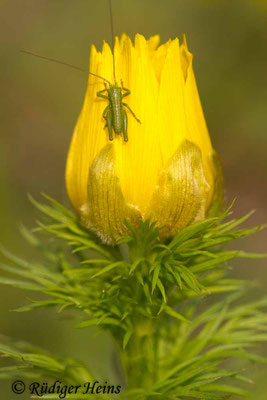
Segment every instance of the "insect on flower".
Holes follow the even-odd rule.
[[[99,97],[109,101],[109,103],[104,110],[102,115],[106,122],[105,128],[107,127],[109,135],[109,140],[113,141],[113,130],[116,136],[123,134],[124,140],[126,143],[128,140],[128,134],[127,130],[128,122],[128,117],[125,108],[129,110],[138,123],[141,123],[127,103],[123,102],[123,98],[131,94],[129,89],[124,87],[122,80],[121,81],[121,88],[117,83],[115,70],[114,45],[114,35],[112,11],[112,5],[111,0],[109,0],[110,20],[113,45],[113,70],[114,84],[105,78],[101,76],[89,71],[89,74],[94,76],[104,81],[105,89],[101,90],[96,93],[97,97]],[[61,64],[84,72],[88,72],[83,69],[67,63],[65,63],[55,59],[38,55],[29,51],[21,50],[21,52],[35,56],[43,59]]]
[[[115,69],[114,71],[114,79],[115,83],[114,85],[109,82],[109,88],[105,84],[105,89],[97,92],[97,96],[109,100],[109,105],[104,109],[103,116],[106,121],[106,125],[108,129],[109,135],[109,140],[113,141],[113,129],[116,136],[119,135],[121,136],[123,131],[124,141],[128,142],[127,125],[127,113],[123,107],[126,107],[132,114],[135,119],[140,123],[141,122],[136,116],[127,103],[123,103],[123,98],[127,96],[131,93],[129,89],[125,88],[121,80],[121,87],[118,86],[115,76]],[[123,89],[125,93],[121,93]],[[107,91],[107,95],[103,94]]]
[[[128,140],[128,135],[127,131],[128,119],[126,111],[124,108],[125,107],[129,110],[138,123],[141,123],[127,103],[123,102],[123,98],[130,95],[131,91],[124,87],[122,80],[121,83],[121,88],[117,83],[115,72],[115,68],[114,55],[113,56],[113,62],[114,84],[102,77],[91,72],[88,73],[105,81],[105,89],[98,91],[96,94],[98,97],[103,98],[109,101],[109,104],[105,108],[102,116],[106,121],[106,125],[104,126],[108,128],[109,136],[109,140],[112,141],[113,139],[113,131],[115,132],[115,136],[122,135],[123,132],[124,141],[127,142]],[[103,94],[107,91],[107,95]],[[124,93],[121,93],[123,89]]]

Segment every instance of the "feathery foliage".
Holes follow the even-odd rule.
[[[51,198],[45,196],[47,203],[32,201],[44,217],[33,232],[23,228],[22,232],[28,242],[40,251],[43,259],[31,262],[26,261],[2,249],[3,253],[8,261],[0,264],[0,268],[8,273],[11,277],[0,277],[0,283],[44,294],[44,299],[34,299],[16,311],[22,312],[47,307],[55,307],[60,311],[67,309],[73,310],[74,324],[78,329],[93,326],[109,331],[120,350],[127,388],[120,396],[132,399],[228,399],[231,395],[248,396],[247,392],[240,388],[238,381],[246,380],[239,371],[231,370],[226,361],[232,357],[266,363],[265,359],[250,351],[257,342],[267,340],[267,316],[264,312],[267,306],[267,298],[249,304],[241,300],[250,285],[246,282],[228,277],[229,265],[234,258],[258,258],[266,255],[225,250],[225,246],[228,242],[245,237],[259,231],[261,227],[243,229],[239,227],[251,214],[237,220],[229,220],[230,208],[220,217],[207,219],[185,228],[172,239],[164,242],[160,241],[160,230],[152,223],[145,221],[135,230],[127,224],[129,234],[114,247],[103,244],[97,237],[82,226],[78,217]],[[23,344],[7,344],[5,340],[0,340],[0,353],[16,360],[16,365],[0,369],[0,377],[5,378],[17,375],[28,377],[45,376],[76,384],[83,375],[85,381],[92,380],[92,373],[79,361],[55,358],[42,351]]]

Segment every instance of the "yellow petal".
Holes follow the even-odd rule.
[[[168,164],[160,173],[158,185],[154,193],[147,217],[157,222],[158,226],[163,227],[163,236],[170,236],[177,232],[189,224],[205,217],[205,202],[206,196],[209,186],[206,181],[203,171],[202,156],[199,148],[194,144],[186,140],[181,144]]]
[[[193,56],[188,50],[186,41],[184,36],[184,41],[180,48],[181,54],[185,84],[184,98],[185,104],[185,112],[188,135],[188,139],[196,143],[201,150],[203,157],[204,174],[210,186],[210,190],[207,199],[206,209],[209,206],[214,188],[213,184],[214,180],[213,168],[211,160],[211,155],[213,151],[210,139],[199,96],[192,65]]]
[[[83,220],[87,227],[97,233],[105,243],[113,243],[117,239],[127,232],[124,220],[128,220],[133,227],[137,227],[141,219],[140,213],[133,207],[126,204],[122,194],[119,179],[116,173],[114,158],[114,144],[107,144],[100,152],[94,161],[89,171],[88,200],[87,204],[81,209]]]
[[[181,143],[187,138],[187,131],[185,115],[184,94],[184,80],[181,65],[179,44],[178,39],[173,40],[167,49],[167,53],[161,76],[160,85],[158,104],[158,135],[160,139],[160,144],[162,155],[162,166],[165,166]]]
[[[96,95],[97,91],[103,89],[103,83],[99,78],[89,75],[87,90],[82,110],[77,123],[75,129],[70,146],[67,160],[66,173],[66,182],[68,194],[73,206],[78,210],[87,202],[87,190],[89,167],[92,163],[96,155],[99,151],[107,142],[107,133],[103,130],[104,126],[102,118],[103,108],[103,104],[105,107],[105,102],[101,101]],[[91,49],[90,60],[90,71],[111,80],[112,62],[112,55],[108,45],[104,44],[102,53],[98,53],[93,45]],[[105,57],[105,63],[102,62]]]
[[[147,44],[148,48],[151,52],[152,53],[156,50],[159,45],[160,41],[160,36],[157,34],[152,36],[147,40]]]
[[[128,130],[129,142],[126,143],[121,140],[114,140],[115,150],[116,170],[120,179],[122,191],[126,202],[138,208],[142,214],[144,213],[157,181],[158,165],[161,164],[161,154],[157,132],[157,105],[158,83],[154,74],[151,60],[149,56],[149,50],[145,38],[140,35],[136,35],[135,42],[135,47],[130,48],[126,60],[129,59],[129,65],[128,74],[123,77],[127,83],[127,87],[131,89],[131,94],[125,98],[125,101],[141,121],[140,125],[129,112],[128,114]],[[118,64],[125,64],[124,54],[122,58],[118,58]]]

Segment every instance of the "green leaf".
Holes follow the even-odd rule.
[[[108,317],[106,317],[102,319],[102,322],[100,319],[94,318],[87,320],[81,322],[74,327],[78,328],[84,328],[92,326],[105,325],[109,325],[120,326],[120,321],[116,319]]]
[[[128,330],[125,334],[123,338],[123,349],[125,350],[126,347],[130,339],[133,334],[133,331],[132,330]]]
[[[154,291],[154,290],[157,285],[159,278],[160,269],[160,265],[157,265],[154,270],[153,272],[152,283],[152,295]]]
[[[160,279],[158,279],[156,283],[156,284],[160,291],[162,295],[163,299],[165,303],[167,302],[165,290],[163,285]]]
[[[170,307],[166,305],[165,305],[164,309],[166,313],[174,318],[175,318],[181,321],[189,323],[191,322],[181,314],[177,312]]]
[[[127,268],[126,267],[124,262],[118,261],[120,262],[116,262],[109,265],[105,267],[92,276],[92,278],[94,278],[100,276],[105,273],[110,271],[115,268],[119,267],[119,266]]]
[[[208,385],[204,387],[201,388],[202,391],[208,391],[212,393],[213,392],[219,392],[229,394],[234,394],[238,395],[242,397],[252,397],[251,393],[248,392],[244,390],[243,389],[228,385],[222,384],[211,384],[213,385]]]

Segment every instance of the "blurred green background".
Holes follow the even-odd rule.
[[[0,76],[1,82],[0,103],[1,123],[0,146],[0,242],[11,250],[23,256],[31,257],[31,249],[25,245],[18,228],[21,223],[32,226],[38,215],[27,199],[28,192],[40,199],[40,192],[44,192],[67,205],[64,183],[64,172],[66,155],[71,135],[83,101],[87,79],[86,75],[62,66],[20,54],[19,50],[24,49],[87,68],[90,44],[94,43],[99,49],[103,39],[111,43],[110,25],[107,0],[0,0],[0,34],[1,50]],[[256,210],[249,224],[258,224],[267,221],[266,195],[267,155],[267,1],[228,0],[113,0],[115,34],[128,33],[132,38],[137,31],[147,37],[159,32],[163,41],[186,33],[190,49],[194,54],[194,68],[205,114],[214,146],[221,156],[224,166],[226,185],[226,200],[228,205],[236,196],[235,216],[239,216],[252,209]],[[72,329],[72,322],[51,310],[20,314],[9,311],[25,303],[25,292],[0,286],[0,333],[29,341],[62,355],[76,356],[85,359],[98,372],[112,378],[113,350],[105,334],[95,337],[90,330],[78,331]],[[260,281],[259,293],[266,291],[267,285],[266,261],[241,261],[235,267],[234,276]],[[267,367],[248,366],[249,376],[255,380],[253,391],[257,400],[267,400]],[[238,244],[251,251],[266,251],[267,230]],[[0,382],[1,399],[13,400],[9,382]],[[260,353],[267,353],[261,346]]]

